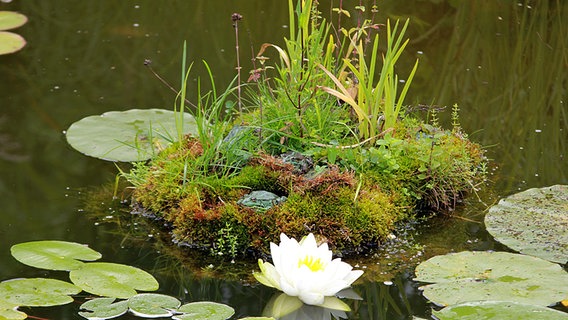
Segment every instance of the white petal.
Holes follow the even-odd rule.
[[[299,296],[298,296],[300,300],[301,300],[305,303],[311,305],[320,305],[324,303],[324,298],[325,298],[321,293],[305,292],[301,292]]]

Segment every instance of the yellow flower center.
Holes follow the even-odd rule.
[[[324,265],[320,258],[314,259],[314,257],[310,256],[305,256],[304,258],[299,260],[298,263],[298,267],[300,267],[304,265],[309,268],[312,272],[315,272],[323,270],[325,266]]]

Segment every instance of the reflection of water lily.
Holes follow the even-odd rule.
[[[340,309],[332,309],[319,306],[307,305],[303,303],[296,297],[292,297],[282,293],[280,293],[272,297],[263,311],[264,316],[272,317],[279,320],[321,320],[344,319],[348,319],[346,312]],[[335,297],[325,297],[326,304],[338,306],[343,305],[348,309],[350,309],[341,301]]]
[[[351,266],[337,258],[332,261],[332,253],[328,248],[327,244],[317,245],[315,238],[311,233],[298,242],[282,233],[280,246],[271,242],[271,254],[274,265],[258,260],[261,272],[253,274],[257,280],[265,285],[276,288],[291,296],[296,296],[306,304],[325,306],[325,297],[333,296],[343,289],[348,287],[364,273],[360,270],[353,271]]]

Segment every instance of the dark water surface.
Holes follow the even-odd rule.
[[[180,261],[154,246],[159,231],[150,231],[119,215],[108,194],[96,201],[108,203],[94,209],[85,205],[81,196],[113,180],[117,171],[113,164],[83,156],[66,145],[63,132],[71,123],[85,116],[133,108],[172,108],[174,96],[143,67],[144,59],[151,59],[153,67],[174,84],[178,84],[182,43],[187,40],[190,61],[208,60],[220,86],[227,84],[235,74],[234,32],[230,17],[234,11],[245,16],[240,26],[241,58],[244,70],[250,70],[252,52],[265,42],[283,44],[282,37],[288,33],[287,1],[244,0],[138,1],[79,1],[55,0],[0,3],[0,10],[20,11],[30,18],[28,24],[14,31],[27,38],[28,44],[21,52],[0,57],[0,273],[0,279],[39,276],[62,277],[66,275],[37,270],[21,265],[10,256],[9,247],[23,241],[57,239],[85,243],[103,253],[103,261],[131,264],[152,272],[162,284],[160,292],[177,296],[185,301],[210,300],[226,303],[236,308],[238,316],[259,316],[274,291],[257,286],[207,277],[209,269],[188,270]],[[472,1],[381,1],[376,22],[384,22],[386,18],[412,18],[408,36],[412,39],[399,70],[406,75],[416,57],[421,63],[406,102],[413,105],[460,106],[461,124],[471,139],[487,147],[492,162],[489,186],[477,196],[472,194],[455,213],[459,218],[434,219],[407,236],[413,249],[404,262],[384,258],[398,254],[389,248],[370,257],[355,259],[352,263],[368,268],[369,281],[354,287],[364,300],[349,302],[353,310],[351,319],[410,319],[412,315],[426,316],[429,308],[411,282],[413,266],[423,258],[455,250],[499,248],[484,231],[481,222],[486,207],[504,196],[529,188],[568,183],[567,144],[568,132],[568,4],[564,1],[514,1],[494,0]],[[28,310],[30,314],[52,319],[78,319],[77,304],[63,307]],[[84,212],[97,211],[107,214],[106,222],[87,218]],[[322,5],[323,16],[329,17],[329,0]],[[449,124],[450,109],[440,117]],[[203,74],[203,68],[196,62],[196,75]],[[384,280],[392,280],[392,286],[383,285]],[[192,257],[186,257],[185,264],[192,264]]]

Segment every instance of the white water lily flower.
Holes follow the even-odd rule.
[[[362,270],[352,270],[351,266],[337,258],[332,260],[332,253],[328,248],[327,244],[317,245],[314,235],[311,233],[298,242],[282,233],[280,236],[281,242],[279,246],[273,243],[270,244],[272,258],[274,265],[259,259],[260,273],[254,272],[255,278],[264,285],[276,288],[291,296],[296,296],[303,302],[310,305],[324,305],[325,297],[333,296],[341,290],[350,287],[353,282],[363,274]]]

